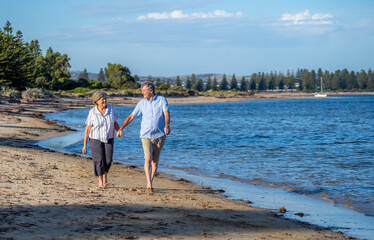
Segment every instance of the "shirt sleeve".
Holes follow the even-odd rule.
[[[169,111],[167,99],[166,101],[166,98],[162,98],[164,99],[162,105],[162,111]]]
[[[85,123],[87,124],[85,125],[92,126],[93,126],[93,120],[92,111],[89,111],[89,113]]]
[[[113,115],[113,117],[114,121],[118,121],[118,114],[116,112],[114,107],[112,107]]]
[[[139,116],[141,113],[141,109],[140,108],[141,100],[136,106],[132,113],[132,115],[137,116]]]

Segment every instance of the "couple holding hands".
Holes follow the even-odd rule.
[[[107,103],[107,94],[104,92],[96,92],[92,98],[96,106],[90,110],[86,121],[86,125],[84,137],[84,145],[82,151],[83,155],[87,153],[87,143],[89,139],[91,149],[94,168],[94,173],[98,178],[99,187],[104,188],[107,184],[107,176],[112,163],[113,149],[115,130],[117,131],[116,136],[120,138],[123,134],[123,129],[131,123],[135,117],[142,115],[140,136],[144,152],[144,167],[147,184],[147,191],[153,191],[152,184],[158,165],[159,158],[166,136],[170,134],[170,117],[167,99],[156,94],[154,85],[146,81],[141,88],[144,99],[139,102],[133,111],[124,121],[120,128],[117,121],[118,117],[113,107]]]

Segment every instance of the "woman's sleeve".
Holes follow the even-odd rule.
[[[87,118],[85,124],[89,126],[93,126],[93,120],[92,111],[89,111],[88,117]]]
[[[113,117],[114,121],[118,121],[118,115],[113,107]]]

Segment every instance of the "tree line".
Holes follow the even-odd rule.
[[[131,88],[137,88],[138,86],[127,67],[120,64],[116,64],[108,63],[104,70],[101,67],[98,81],[89,79],[86,70],[77,80],[73,80],[68,70],[71,67],[69,63],[70,59],[67,54],[63,54],[54,51],[50,46],[43,57],[38,40],[32,40],[30,43],[23,40],[22,32],[18,31],[14,34],[11,24],[8,20],[4,27],[0,31],[0,84],[2,87],[22,90],[29,87],[31,88],[35,87],[44,88],[50,90],[68,90],[80,87],[99,89],[102,88],[120,88],[124,87]]]
[[[239,81],[234,74],[229,78],[224,73],[219,81],[216,75],[210,76],[204,82],[200,77],[198,80],[195,74],[188,76],[184,85],[185,88],[198,91],[225,91],[229,90],[244,91],[267,91],[282,90],[297,91],[312,92],[319,91],[322,89],[328,91],[374,91],[374,73],[370,68],[368,71],[362,70],[358,72],[350,71],[346,69],[330,72],[327,70],[323,71],[320,67],[318,71],[305,69],[298,69],[296,73],[288,71],[286,74],[274,72],[266,73],[254,73],[249,77],[242,76]],[[183,84],[178,75],[174,84],[177,86],[182,86]],[[166,84],[164,80],[160,85]],[[323,81],[321,87],[321,77]]]
[[[127,88],[138,89],[141,81],[137,75],[132,76],[129,68],[120,64],[108,63],[106,67],[100,69],[97,80],[90,80],[86,69],[80,73],[77,80],[72,79],[69,72],[70,64],[68,55],[55,52],[50,46],[43,57],[38,40],[33,40],[29,43],[24,41],[22,32],[18,31],[14,34],[11,24],[8,20],[0,32],[0,83],[1,87],[23,90],[27,88],[41,88],[51,90],[69,90],[77,88],[87,88],[96,89],[107,88],[122,89]],[[175,80],[154,79],[151,75],[145,80],[154,82],[158,89],[167,90],[171,88],[183,90],[206,91],[254,91],[295,90],[309,92],[314,92],[323,89],[330,91],[374,91],[374,74],[372,70],[355,72],[344,69],[333,72],[319,70],[297,69],[296,73],[288,71],[284,74],[276,72],[264,73],[254,73],[250,76],[243,76],[238,80],[234,74],[228,78],[224,73],[219,81],[215,75],[206,79],[197,78],[195,74],[187,77],[186,81],[182,81],[178,75]],[[324,81],[321,87],[321,77]]]

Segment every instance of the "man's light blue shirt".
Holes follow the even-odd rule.
[[[146,99],[141,100],[136,106],[132,113],[134,116],[138,116],[142,113],[142,119],[140,133],[140,138],[159,138],[165,135],[164,129],[165,125],[165,120],[164,111],[168,111],[168,103],[165,97],[159,96],[155,94],[154,98],[150,101]]]

